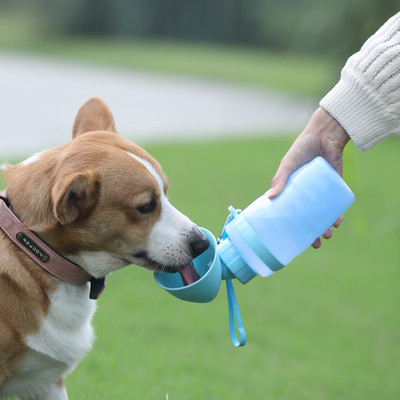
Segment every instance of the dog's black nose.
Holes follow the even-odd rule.
[[[206,250],[207,250],[210,245],[209,241],[203,233],[196,227],[193,230],[190,237],[190,244],[191,254],[193,258],[197,257],[201,254]]]

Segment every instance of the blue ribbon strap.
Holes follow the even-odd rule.
[[[235,347],[240,347],[245,345],[246,341],[246,334],[243,325],[239,308],[231,279],[227,279],[226,282],[228,302],[229,314],[229,326],[231,338],[232,342]],[[239,340],[237,336],[236,328],[239,334]]]

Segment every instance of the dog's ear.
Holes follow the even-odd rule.
[[[72,135],[73,139],[78,136],[87,132],[100,131],[110,131],[115,132],[115,124],[113,116],[105,101],[98,97],[92,97],[85,102],[79,109],[74,121]]]
[[[71,174],[59,180],[59,181],[54,187],[52,192],[54,208],[54,213],[57,220],[63,225],[71,223],[75,221],[83,219],[90,214],[93,210],[98,200],[100,192],[100,183],[97,174],[93,171],[89,170],[83,173]]]

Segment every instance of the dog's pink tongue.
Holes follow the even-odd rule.
[[[186,266],[182,268],[179,272],[183,282],[184,286],[190,285],[200,279],[200,276],[195,269],[193,263],[191,263]]]

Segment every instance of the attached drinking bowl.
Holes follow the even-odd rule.
[[[155,271],[154,278],[158,285],[176,297],[183,300],[202,303],[212,301],[218,294],[221,282],[222,272],[222,266],[217,251],[217,245],[216,240],[212,233],[203,228],[200,228],[210,242],[209,248],[199,256],[193,260],[194,266],[201,279],[189,285],[185,286],[179,273],[166,273]]]

